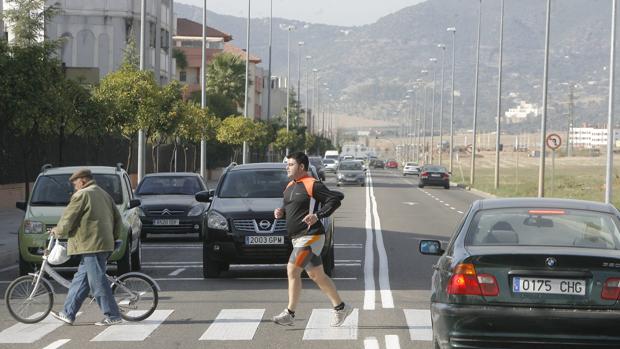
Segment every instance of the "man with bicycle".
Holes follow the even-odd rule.
[[[82,304],[91,292],[105,316],[103,320],[94,324],[101,326],[107,326],[121,323],[120,311],[112,294],[110,284],[106,276],[106,266],[108,257],[114,249],[114,241],[118,239],[123,228],[122,218],[110,195],[98,186],[94,180],[91,171],[87,169],[77,170],[68,180],[73,184],[75,191],[58,224],[50,233],[58,238],[68,237],[67,250],[69,255],[79,255],[81,259],[78,269],[73,278],[64,305],[63,312],[51,312],[52,316],[68,324],[72,325]]]

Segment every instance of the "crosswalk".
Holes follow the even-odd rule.
[[[221,309],[215,319],[196,340],[201,341],[250,341],[254,338],[260,326],[273,326],[268,316],[265,315],[266,309]],[[146,320],[139,322],[125,322],[121,324],[103,328],[101,332],[91,339],[92,342],[139,342],[147,340],[162,326],[166,326],[166,320],[173,314],[174,310],[157,310]],[[355,309],[341,327],[336,328],[330,327],[331,309],[313,309],[303,332],[302,340],[307,341],[330,340],[358,340],[359,318],[359,310]],[[10,344],[33,343],[59,329],[63,323],[49,316],[37,324],[26,324],[18,323],[0,331],[0,344]],[[432,337],[430,317],[430,311],[426,309],[402,309],[409,333],[411,341],[430,341]]]

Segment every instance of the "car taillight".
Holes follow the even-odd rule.
[[[449,177],[449,174],[445,173],[443,174],[443,178],[448,179],[449,179],[450,175]]]
[[[618,300],[620,297],[620,278],[608,278],[605,282],[601,294],[601,298],[607,300]]]
[[[429,173],[428,172],[424,172],[420,175],[423,177],[428,177]]]
[[[483,274],[477,275],[473,264],[460,264],[455,267],[454,272],[448,284],[447,290],[447,294],[460,295],[495,296],[499,296],[499,289],[495,276],[488,274]]]

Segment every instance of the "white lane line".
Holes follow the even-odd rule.
[[[148,337],[171,315],[174,310],[156,310],[153,314],[143,321],[137,322],[124,322],[118,325],[113,325],[107,328],[92,339],[90,341],[143,341]],[[129,312],[129,314],[136,314],[143,311],[134,310]]]
[[[222,309],[214,321],[204,333],[199,340],[252,340],[259,325],[264,315],[265,309]]]
[[[379,257],[379,276],[380,292],[383,308],[394,308],[394,303],[392,293],[390,288],[389,273],[389,268],[386,250],[384,245],[380,219],[378,212],[376,199],[374,193],[374,189],[372,186],[372,179],[369,173],[369,179],[371,183],[370,191],[373,209],[373,214],[376,240]]]
[[[357,259],[358,260],[340,260],[336,259],[335,262],[338,263],[361,263],[361,260]]]
[[[444,205],[449,207],[450,205],[447,203],[444,204]]]
[[[0,332],[0,343],[10,344],[25,343],[33,343],[55,330],[64,324],[64,323],[54,318],[50,315],[49,315],[40,322],[32,324],[18,323]],[[33,315],[33,317],[39,316],[41,313]],[[81,315],[80,311],[77,316]]]
[[[358,320],[359,314],[358,309],[354,309],[353,311],[340,327],[330,327],[330,321],[332,317],[332,309],[313,309],[312,313],[309,319],[303,335],[303,340],[357,340],[358,326]]]
[[[407,325],[409,329],[410,337],[411,340],[422,341],[432,341],[432,326],[431,321],[430,310],[422,309],[403,309],[406,319]]]
[[[55,349],[59,348],[70,341],[70,339],[61,339],[55,341],[43,348],[44,349]]]
[[[18,268],[18,265],[11,265],[13,266],[6,267],[2,269],[0,269],[0,272],[3,272]]]
[[[461,211],[457,211],[458,213],[463,214],[463,212]]]
[[[374,250],[373,243],[374,239],[372,227],[370,204],[371,206],[370,197],[370,184],[369,175],[366,178],[366,206],[365,219],[366,237],[364,257],[364,283],[365,287],[364,296],[364,301],[363,310],[374,310],[376,299],[374,275]]]
[[[374,337],[368,337],[364,339],[364,349],[380,349],[379,343],[377,339]]]
[[[440,203],[444,203],[444,201],[443,200],[439,200]]]
[[[386,335],[385,338],[386,345],[386,349],[400,349],[399,336],[397,335]]]
[[[361,263],[335,263],[335,266],[348,267],[357,266],[361,266]]]
[[[186,270],[186,268],[179,268],[168,274],[170,276],[176,276],[180,274],[182,272]]]
[[[457,209],[454,207],[450,207],[450,209],[455,210]]]
[[[362,244],[334,244],[334,247],[337,248],[362,248]]]

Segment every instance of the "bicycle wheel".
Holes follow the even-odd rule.
[[[155,310],[158,304],[158,290],[154,283],[148,278],[136,273],[128,275],[121,275],[113,286],[113,293],[121,313],[121,317],[127,321],[140,321],[149,317]]]
[[[5,294],[5,302],[11,316],[21,323],[35,323],[44,319],[49,313],[53,305],[53,292],[48,283],[43,280],[39,282],[36,292],[33,293],[36,281],[35,276],[27,275],[15,279],[9,286]]]

